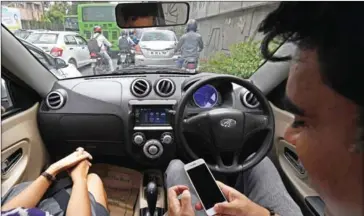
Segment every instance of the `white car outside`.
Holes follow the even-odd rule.
[[[86,40],[76,32],[58,31],[49,31],[43,32],[37,31],[39,32],[34,32],[26,38],[26,42],[27,41],[37,46],[46,52],[50,54],[55,57],[59,57],[66,61],[67,63],[72,64],[79,68],[89,64],[92,62]]]
[[[179,57],[175,52],[175,48],[178,42],[177,38],[174,32],[169,30],[158,30],[152,29],[154,30],[149,30],[143,31],[142,35],[138,44],[139,49],[136,47],[135,56],[135,65],[151,66],[174,67],[176,66],[176,62]]]
[[[24,40],[20,39],[19,39],[26,47],[43,65],[53,74],[59,79],[81,77],[82,75],[79,71],[75,66],[71,64],[67,64],[63,59],[59,58],[59,59],[52,56],[44,51],[38,47]]]

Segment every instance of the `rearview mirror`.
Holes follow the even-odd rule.
[[[67,67],[69,65],[64,60],[58,57],[56,58],[55,59],[56,69],[59,69]]]
[[[160,2],[156,3],[120,3],[116,6],[115,11],[118,26],[121,28],[136,28],[157,27],[170,26],[183,25],[187,23],[189,17],[189,13],[190,9],[189,4],[184,2]]]

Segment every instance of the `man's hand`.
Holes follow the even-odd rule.
[[[229,202],[219,203],[215,204],[214,209],[217,215],[243,216],[269,216],[269,211],[266,209],[256,204],[250,200],[245,196],[238,191],[218,181],[216,182],[225,196]],[[197,211],[202,209],[202,206],[199,202],[195,207]]]
[[[56,162],[50,166],[47,170],[48,173],[55,176],[56,175],[60,172],[68,169],[73,167],[79,163],[81,161],[88,159],[92,160],[92,156],[86,151],[82,148],[80,146],[77,150],[64,158]]]
[[[195,215],[191,202],[191,195],[189,191],[187,186],[181,185],[177,186],[175,186],[168,189],[168,215],[171,216],[193,216]],[[182,194],[181,196],[181,200],[180,200],[176,197],[179,195]]]
[[[71,176],[72,180],[74,183],[78,181],[82,181],[86,182],[87,181],[87,177],[90,166],[91,168],[91,163],[86,159],[77,164],[72,170],[69,171],[69,175]]]

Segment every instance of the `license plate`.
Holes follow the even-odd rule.
[[[166,55],[167,53],[167,51],[151,51],[150,54],[153,55]]]

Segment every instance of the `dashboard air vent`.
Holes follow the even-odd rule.
[[[253,108],[251,109],[257,108],[260,104],[258,100],[253,93],[252,93],[248,91],[246,92],[245,92],[242,99],[245,106],[249,107],[247,108]]]
[[[131,91],[134,96],[139,97],[144,97],[148,95],[150,93],[151,87],[148,81],[144,79],[138,79],[134,80],[131,86]]]
[[[158,81],[155,87],[155,90],[158,95],[162,97],[168,97],[172,95],[175,91],[176,88],[174,83],[173,81],[169,79],[163,78]]]
[[[64,90],[57,90],[49,93],[46,98],[46,101],[45,101],[49,109],[55,110],[59,109],[65,104],[66,100],[66,94]]]

